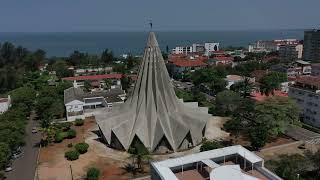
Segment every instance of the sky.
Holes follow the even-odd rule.
[[[0,7],[0,32],[87,32],[128,31],[143,31],[148,30],[148,20],[152,20],[154,29],[161,31],[193,31],[258,30],[281,29],[298,29],[315,28],[320,27],[320,0],[212,0],[1,0]]]

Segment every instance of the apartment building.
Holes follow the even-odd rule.
[[[304,45],[303,56],[304,60],[309,61],[320,61],[320,29],[314,29],[312,30],[308,30],[304,32]]]
[[[289,91],[288,93],[289,97],[293,98],[301,108],[302,110],[301,116],[303,117],[304,122],[317,127],[320,127],[320,77],[312,76],[304,76],[296,79],[295,83],[290,86],[289,87]]]

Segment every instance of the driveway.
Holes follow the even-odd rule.
[[[36,114],[32,113],[28,122],[26,129],[25,143],[26,143],[24,147],[23,148],[22,146],[23,156],[15,160],[14,161],[12,165],[13,169],[13,171],[6,173],[7,179],[8,180],[33,180],[34,178],[36,168],[37,164],[36,165],[39,148],[38,142],[39,143],[41,139],[41,135],[39,131],[36,135],[31,133],[33,127],[37,126],[37,121],[33,120],[35,115]]]

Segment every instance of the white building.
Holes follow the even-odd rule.
[[[204,44],[205,48],[205,53],[207,56],[211,55],[212,52],[219,51],[219,43],[216,43],[212,42],[210,43],[206,43]]]
[[[0,114],[1,114],[7,111],[11,106],[11,99],[9,94],[7,98],[0,98]]]
[[[126,95],[124,91],[120,89],[112,89],[108,91],[104,91],[87,93],[83,92],[81,88],[76,88],[72,87],[70,88],[65,90],[64,93],[64,102],[65,104],[67,121],[72,121],[79,118],[79,119],[83,119],[86,117],[94,116],[95,115],[95,111],[94,109],[106,107],[112,107],[114,102],[115,103],[123,103],[126,97]]]
[[[319,127],[320,127],[320,77],[310,76],[305,76],[297,78],[297,79],[293,85],[289,86],[289,91],[288,95],[295,100],[296,100],[297,104],[301,107],[302,111],[301,115],[302,115],[304,122],[305,122],[314,126]]]
[[[151,180],[172,180],[187,179],[200,180],[204,179],[217,180],[257,180],[261,179],[276,180],[280,180],[282,179],[264,167],[264,160],[252,152],[239,145],[233,146],[207,151],[198,153],[176,158],[166,160],[158,162],[151,162]]]
[[[172,51],[172,54],[181,54],[198,53],[202,53],[208,56],[211,53],[217,51],[219,51],[219,43],[211,42],[206,42],[208,43],[200,44],[195,44],[197,43],[190,45],[192,46],[179,46],[175,47]]]
[[[176,47],[172,50],[173,55],[174,54],[185,54],[192,53],[193,51],[193,50],[192,46],[178,46]]]
[[[279,40],[266,40],[268,41],[262,40],[257,41],[254,43],[249,45],[248,50],[250,52],[258,53],[261,52],[267,52],[278,51],[281,45],[290,45],[299,44],[299,40],[295,39],[283,39]]]
[[[121,79],[123,75],[121,74],[104,74],[100,75],[96,75],[82,76],[66,77],[61,79],[65,81],[70,81],[73,83],[73,87],[77,88],[79,87],[83,87],[85,81],[89,81],[94,84],[96,84],[99,86],[105,85],[104,84],[104,80],[108,79],[111,80],[112,85],[111,87],[112,89],[119,88],[121,89]]]

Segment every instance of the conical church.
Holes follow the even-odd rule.
[[[176,151],[186,149],[201,143],[205,131],[207,120],[212,116],[208,114],[208,108],[202,107],[198,107],[198,102],[192,102],[186,103],[176,97],[173,86],[171,82],[154,32],[150,32],[145,49],[136,84],[132,93],[125,103],[118,106],[114,106],[111,112],[96,115],[96,119],[102,135],[105,141],[111,146],[118,149],[127,150],[138,143],[142,144],[151,152],[165,152]]]

